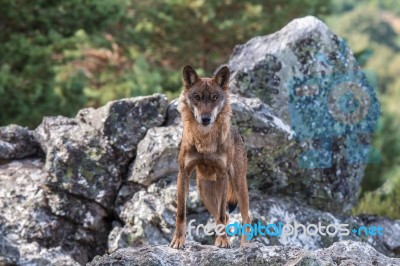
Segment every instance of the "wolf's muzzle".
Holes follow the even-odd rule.
[[[202,124],[205,125],[209,125],[211,121],[211,118],[209,117],[202,117]]]

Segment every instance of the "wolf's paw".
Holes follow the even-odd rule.
[[[217,236],[215,243],[215,246],[225,248],[230,248],[231,246],[229,239],[228,240],[227,236]]]
[[[176,249],[183,249],[185,244],[185,236],[181,236],[179,237],[175,235],[174,235],[173,239],[170,244],[169,246]]]

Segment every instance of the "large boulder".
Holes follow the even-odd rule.
[[[397,231],[400,226],[400,220],[391,220],[386,218],[364,215],[366,216],[351,216],[335,215],[329,212],[310,207],[300,200],[293,199],[289,197],[285,198],[267,197],[261,194],[252,192],[250,195],[251,207],[251,216],[253,223],[270,224],[279,224],[279,222],[293,226],[301,224],[307,227],[312,224],[317,226],[321,225],[321,233],[313,235],[307,234],[299,227],[298,233],[278,236],[258,236],[254,239],[265,245],[301,246],[303,249],[312,250],[329,247],[334,243],[339,241],[348,240],[367,242],[380,252],[388,256],[400,257],[400,233]],[[382,228],[382,235],[372,235],[366,232],[371,227]],[[238,211],[230,215],[230,222],[240,221],[240,216]],[[348,229],[348,234],[341,234],[334,229],[344,228]],[[327,226],[332,234],[325,233]],[[312,225],[310,232],[313,230]]]
[[[321,249],[311,252],[304,250],[299,247],[264,246],[257,243],[250,244],[243,248],[239,249],[223,249],[212,246],[206,246],[193,242],[188,242],[184,251],[180,251],[166,246],[149,246],[138,248],[128,248],[119,250],[110,255],[98,256],[88,265],[92,266],[103,265],[177,265],[298,265],[296,266],[307,265],[321,266],[330,265],[377,265],[381,266],[392,265],[400,265],[400,259],[389,258],[379,253],[367,243],[348,241],[342,241],[334,244],[330,247],[326,249]]]
[[[271,146],[269,151],[261,149],[260,155],[266,162],[258,178],[264,180],[268,184],[261,187],[264,192],[271,194],[279,193],[299,198],[318,208],[338,213],[349,211],[356,201],[365,166],[370,161],[368,155],[371,149],[368,144],[379,114],[379,104],[374,90],[370,85],[345,41],[330,31],[326,25],[315,17],[307,17],[299,19],[295,19],[282,29],[274,34],[253,38],[246,43],[235,48],[229,62],[232,72],[230,85],[232,92],[247,97],[257,97],[269,107],[270,111],[292,131],[298,147],[294,149],[291,141],[281,142]],[[269,183],[270,175],[275,171],[279,171],[283,179],[278,186]],[[254,168],[251,153],[249,175]]]

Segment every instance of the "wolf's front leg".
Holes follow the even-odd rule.
[[[227,201],[226,201],[228,185],[228,175],[224,173],[223,175],[218,176],[216,183],[217,187],[217,191],[219,191],[219,196],[218,203],[219,201],[218,212],[218,217],[216,217],[215,216],[217,225],[222,224],[226,226],[227,223],[229,218],[226,213],[226,209]],[[230,242],[225,232],[224,233],[223,235],[219,235],[216,237],[215,246],[226,248],[230,248],[231,246]]]
[[[182,249],[185,243],[186,219],[186,200],[188,192],[189,180],[188,175],[185,174],[184,171],[180,170],[177,181],[177,207],[176,222],[176,226],[174,236],[169,246],[178,249]]]

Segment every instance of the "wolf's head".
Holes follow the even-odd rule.
[[[230,69],[226,66],[221,67],[212,78],[199,78],[192,66],[186,65],[183,70],[184,91],[183,93],[187,105],[193,114],[194,117],[198,123],[206,127],[214,123],[218,115],[224,107],[229,102],[229,87]]]

